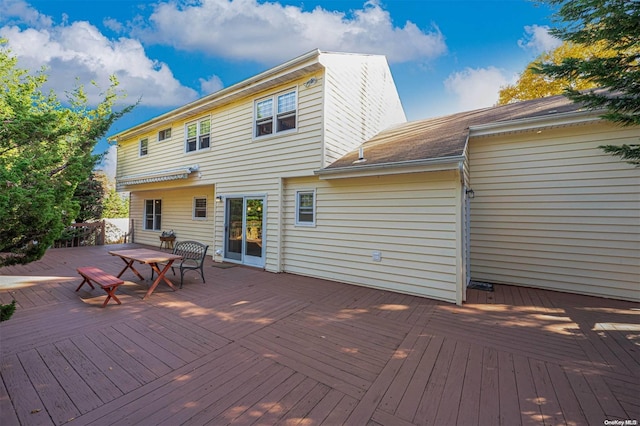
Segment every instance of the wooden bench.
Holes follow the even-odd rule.
[[[115,291],[119,285],[123,284],[124,281],[114,276],[107,273],[96,267],[88,266],[90,267],[83,267],[77,268],[77,272],[84,278],[82,282],[75,291],[77,292],[86,283],[93,289],[95,288],[92,283],[92,282],[100,286],[108,294],[102,306],[104,308],[112,297],[118,304],[122,304],[115,294]]]

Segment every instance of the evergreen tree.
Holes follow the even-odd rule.
[[[27,70],[17,68],[17,60],[6,47],[6,41],[0,40],[0,265],[23,264],[39,259],[78,214],[80,206],[73,196],[78,184],[88,179],[99,157],[93,154],[94,147],[99,139],[104,136],[114,121],[131,110],[134,106],[129,106],[118,112],[111,110],[118,97],[116,92],[117,82],[114,77],[101,102],[94,108],[89,107],[85,93],[81,85],[70,93],[67,106],[63,105],[52,91],[46,95],[41,89],[47,78],[44,69],[32,76]]]
[[[102,179],[98,178],[98,176],[95,172],[90,175],[89,179],[79,183],[73,197],[79,204],[79,211],[76,217],[75,221],[79,223],[94,219],[99,219],[102,217],[103,209],[103,201],[105,197],[105,190]]]
[[[640,125],[640,1],[634,0],[542,0],[542,2],[557,7],[554,17],[563,24],[559,27],[552,29],[551,34],[565,41],[588,46],[600,43],[615,53],[610,56],[581,59],[570,57],[566,58],[559,64],[551,62],[542,62],[535,71],[552,79],[566,79],[571,82],[580,79],[592,81],[598,87],[605,90],[595,90],[581,91],[569,86],[564,87],[564,94],[575,102],[582,102],[589,108],[607,110],[602,118],[624,125]],[[604,146],[605,151],[621,157],[634,165],[640,160],[640,144],[619,146]]]

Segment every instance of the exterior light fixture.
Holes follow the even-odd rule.
[[[308,88],[317,83],[318,80],[314,77],[313,77],[304,83],[304,85],[307,89]]]
[[[475,198],[475,193],[473,189],[467,189],[465,192],[468,197],[468,198],[472,199]]]

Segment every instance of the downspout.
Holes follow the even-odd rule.
[[[213,231],[212,240],[213,252],[211,253],[212,259],[215,263],[216,260],[217,244],[216,238],[217,234],[216,230],[217,226],[217,214],[218,210],[217,193],[217,188],[215,184],[213,186]]]
[[[458,213],[457,226],[457,248],[458,252],[456,258],[457,279],[456,282],[456,304],[460,306],[466,298],[466,289],[465,252],[465,228],[464,224],[465,220],[465,193],[466,189],[464,179],[464,162],[462,159],[458,164],[458,170],[460,182],[460,187],[456,199]]]
[[[278,204],[278,231],[276,253],[277,258],[276,261],[276,272],[283,272],[282,257],[282,252],[283,248],[282,241],[284,233],[283,230],[283,224],[284,188],[284,178],[280,176],[278,190],[279,195]]]

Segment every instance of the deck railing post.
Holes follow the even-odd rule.
[[[104,245],[105,243],[106,232],[105,231],[105,220],[102,220],[100,223],[101,228],[100,237],[99,241],[98,241],[97,245]]]

